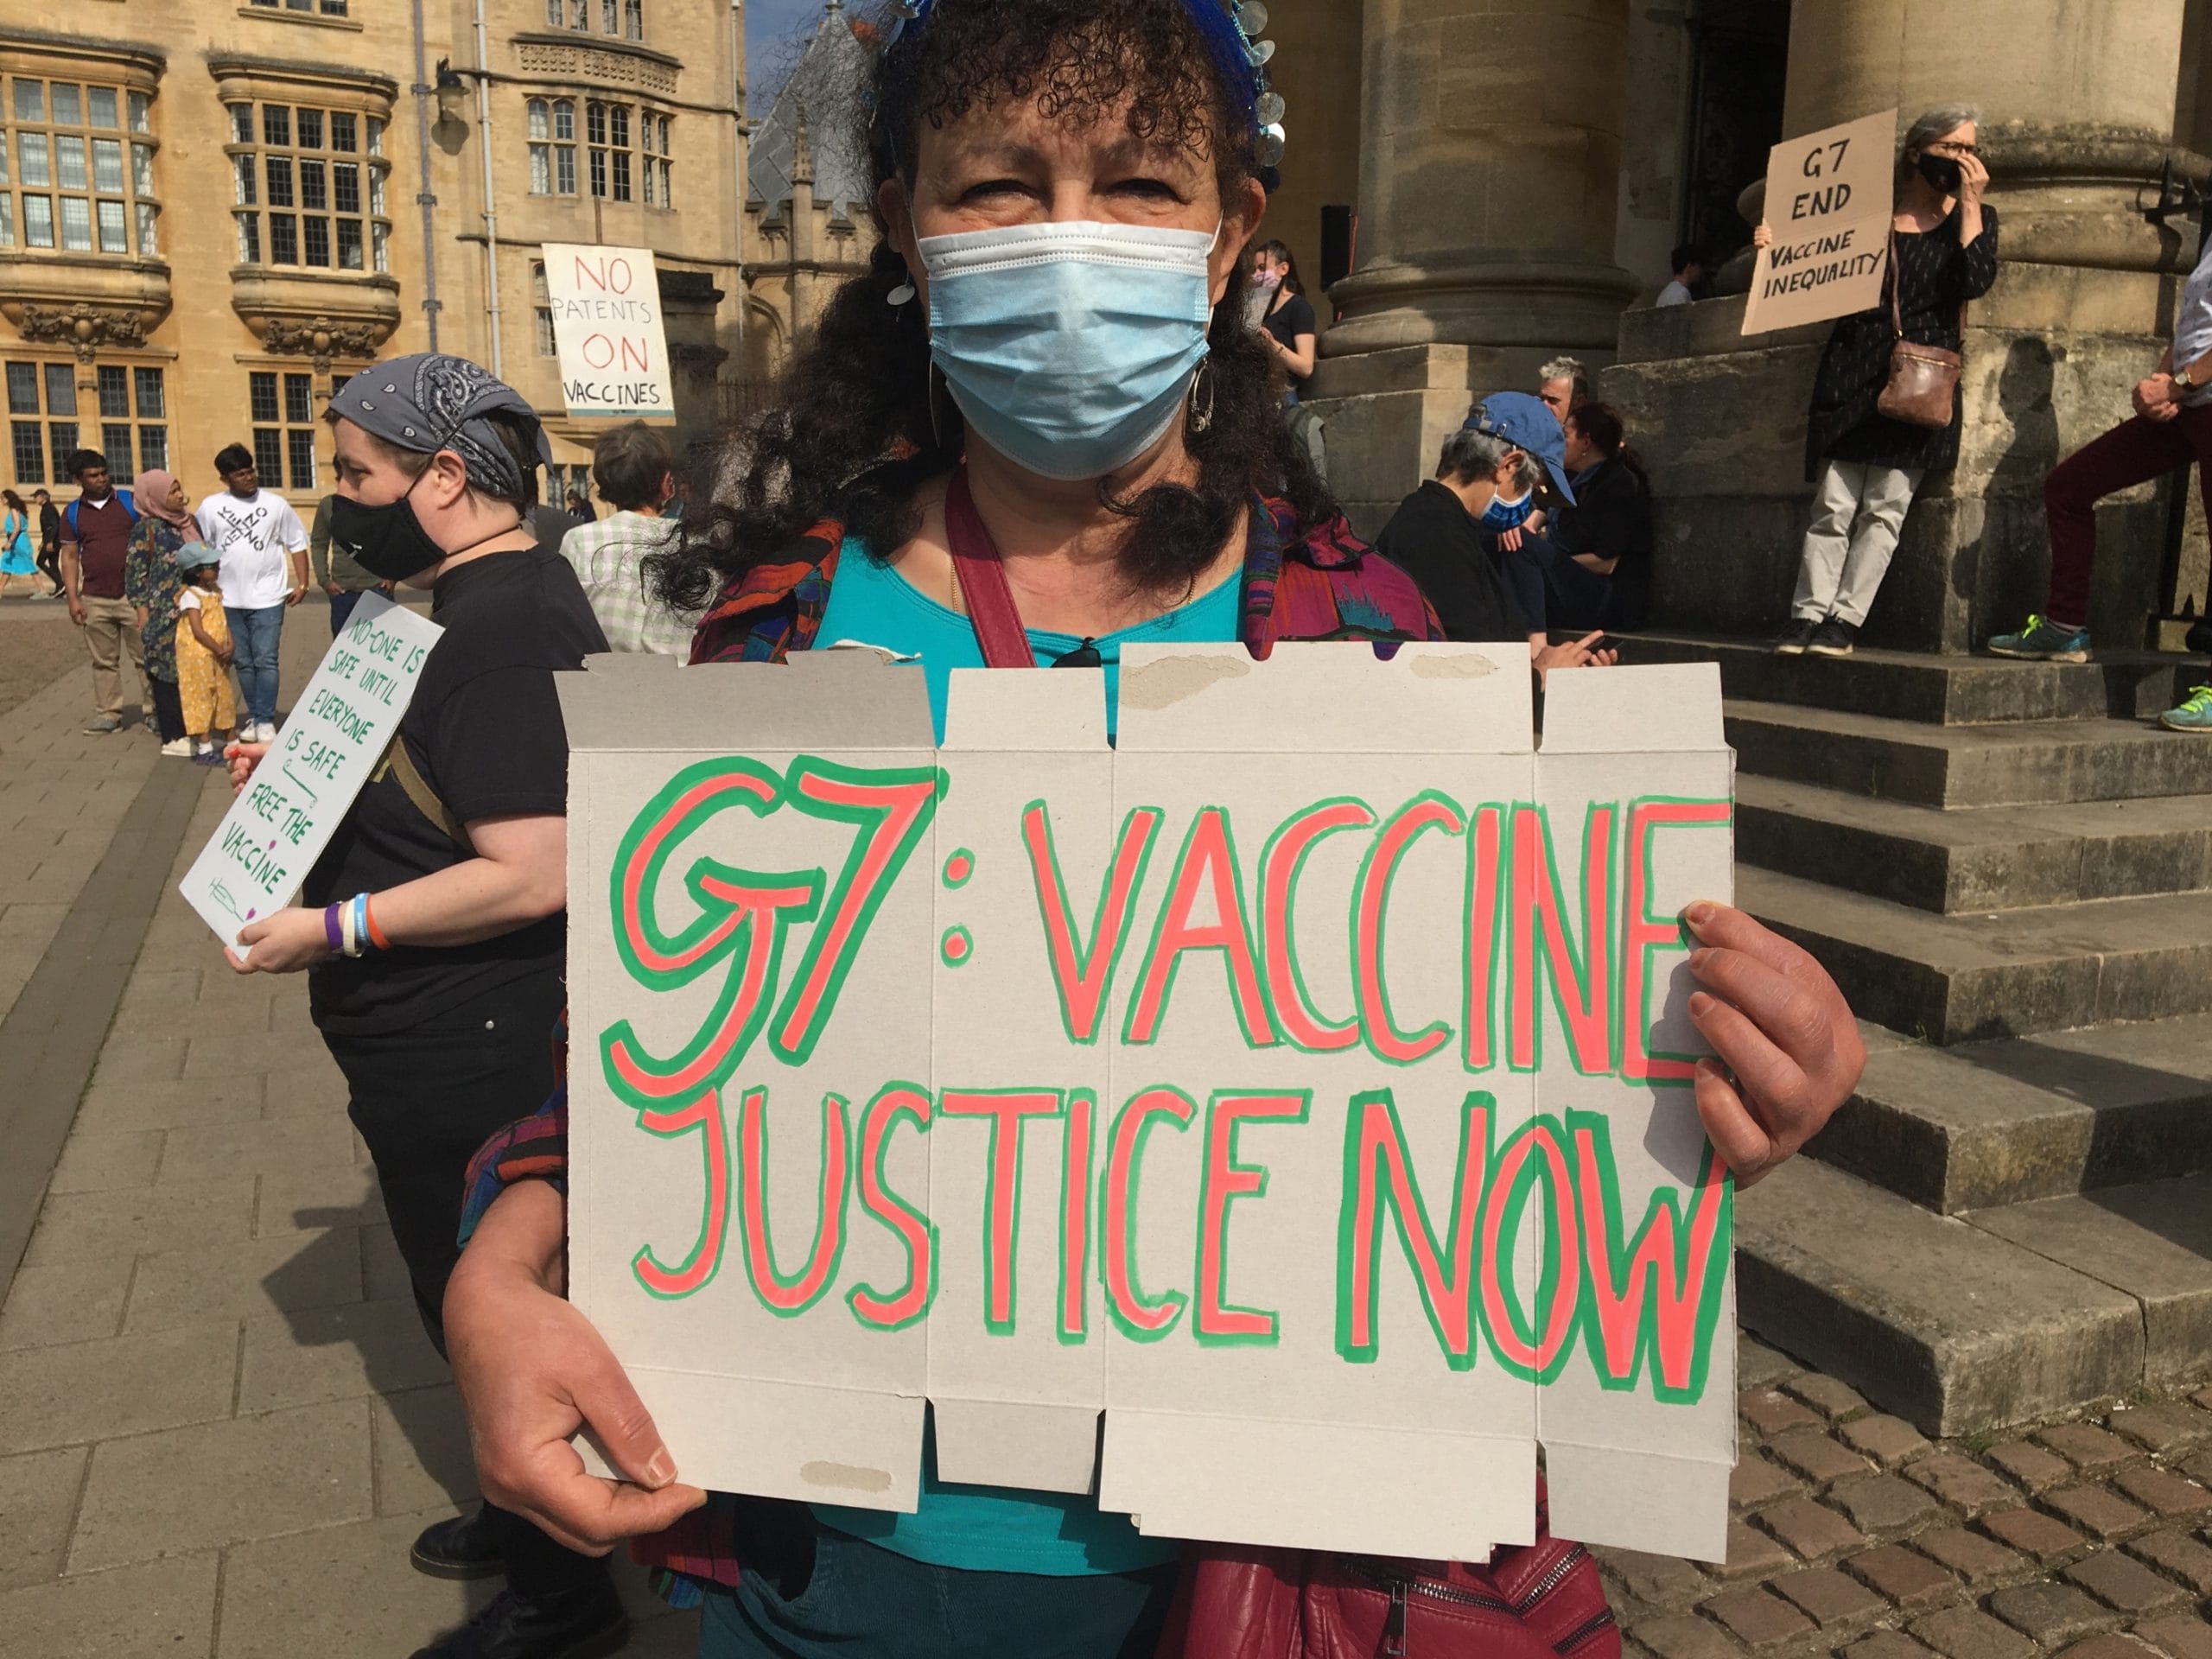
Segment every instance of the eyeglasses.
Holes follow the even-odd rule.
[[[1980,157],[1981,152],[1977,145],[1943,141],[1929,145],[1928,149],[1930,153],[1940,152],[1959,156]]]

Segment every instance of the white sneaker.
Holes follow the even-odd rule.
[[[188,758],[194,753],[194,747],[191,738],[186,737],[166,742],[161,746],[160,754],[168,757]]]
[[[274,721],[263,721],[257,724],[257,741],[266,743],[273,743],[278,736],[278,728]]]

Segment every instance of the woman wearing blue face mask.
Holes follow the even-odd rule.
[[[1110,697],[1129,640],[1239,640],[1262,655],[1281,639],[1432,638],[1433,617],[1402,571],[1357,543],[1287,434],[1267,353],[1246,327],[1238,259],[1260,218],[1280,111],[1252,75],[1250,48],[1218,0],[935,0],[910,19],[878,61],[869,108],[882,241],[870,271],[842,287],[791,369],[783,399],[741,433],[694,497],[686,544],[654,568],[662,600],[704,616],[693,660],[779,661],[814,645],[855,640],[919,658],[939,715],[951,668],[1065,661],[1103,664]],[[1177,1578],[1176,1549],[1084,1496],[947,1484],[925,1457],[915,1513],[753,1503],[690,1489],[605,1342],[560,1296],[565,1201],[556,1186],[567,1122],[558,1104],[485,1148],[473,1233],[445,1306],[486,1493],[582,1548],[644,1535],[639,1553],[677,1574],[677,1595],[704,1601],[702,1653],[763,1659],[1149,1656]],[[1849,1012],[1817,967],[1737,912],[1712,907],[1710,962],[1773,975],[1714,997],[1713,1040],[1744,1063],[1788,1053],[1746,1099],[1715,1074],[1699,1088],[1715,1141],[1747,1176],[1793,1149],[1849,1092],[1860,1053]],[[568,1439],[587,1422],[626,1483],[592,1479]],[[1790,970],[1808,975],[1819,1020],[1785,1032]],[[1602,1628],[1580,1659],[1618,1648]],[[1188,1650],[1236,1659],[1237,1643]]]

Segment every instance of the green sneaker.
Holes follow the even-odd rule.
[[[2180,705],[2160,715],[2159,723],[2167,729],[2183,732],[2212,733],[2212,684],[2190,687],[2190,694]]]
[[[2090,638],[2087,628],[2068,628],[2032,613],[2020,632],[1994,636],[1985,646],[1990,653],[2009,658],[2085,664],[2089,658]]]

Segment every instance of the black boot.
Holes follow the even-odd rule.
[[[610,1580],[601,1574],[587,1585],[536,1600],[526,1600],[511,1590],[502,1591],[473,1619],[416,1651],[411,1659],[604,1659],[626,1646],[630,1631],[629,1622]]]
[[[410,1561],[416,1570],[432,1577],[448,1580],[468,1580],[499,1575],[505,1568],[494,1529],[480,1506],[474,1512],[429,1526],[416,1537],[410,1549]]]

